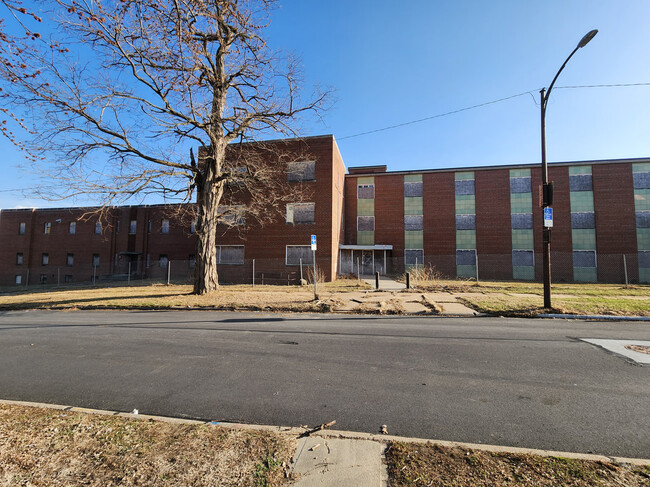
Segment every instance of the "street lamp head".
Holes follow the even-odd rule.
[[[595,36],[598,32],[598,31],[599,30],[595,29],[587,33],[580,41],[577,47],[581,48],[587,45]]]

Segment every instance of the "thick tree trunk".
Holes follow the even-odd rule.
[[[197,178],[197,221],[196,225],[197,239],[194,290],[194,294],[203,294],[217,290],[219,286],[218,281],[218,261],[216,235],[217,235],[218,208],[223,192],[223,183],[217,177],[220,172],[225,152],[222,146],[213,151],[213,157],[206,158],[204,169],[200,178]]]

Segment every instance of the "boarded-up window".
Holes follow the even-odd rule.
[[[476,228],[476,218],[474,214],[459,214],[455,216],[456,220],[456,230],[472,230]]]
[[[357,186],[357,199],[374,199],[375,195],[374,188],[374,184],[362,184]]]
[[[650,172],[635,172],[633,173],[634,189],[650,189]]]
[[[374,231],[375,224],[375,220],[374,216],[357,216],[357,231]]]
[[[591,229],[595,228],[595,220],[593,212],[571,212],[571,225],[573,229]]]
[[[636,214],[636,224],[637,228],[650,228],[650,211],[637,211]]]
[[[422,265],[424,262],[424,251],[421,249],[405,249],[405,266],[414,265]]]
[[[516,267],[530,266],[534,266],[534,252],[531,250],[512,250],[512,265]]]
[[[532,213],[512,213],[511,216],[511,229],[533,229],[533,217]]]
[[[456,265],[476,265],[476,250],[456,250]]]
[[[297,162],[292,162],[288,164],[288,182],[315,181],[315,161],[301,161]]]
[[[244,246],[219,246],[219,264],[233,265],[238,264],[244,264]]]
[[[315,221],[315,203],[291,203],[287,205],[287,223],[301,224],[314,223]]]
[[[573,251],[573,261],[574,267],[587,268],[592,268],[596,267],[596,251]]]
[[[510,178],[510,193],[527,193],[531,192],[531,177],[517,177],[515,178]]]
[[[423,230],[423,215],[404,215],[404,223],[405,231],[419,231]]]
[[[218,223],[224,225],[232,226],[236,226],[245,225],[245,220],[244,213],[245,209],[243,205],[220,205],[218,209]],[[195,228],[194,230],[191,225],[190,233],[194,233]]]
[[[300,265],[302,260],[302,265],[313,264],[313,254],[310,246],[292,246],[288,245],[286,248],[286,266]]]
[[[423,196],[423,184],[420,180],[420,182],[404,182],[404,197],[419,197]]]
[[[466,195],[475,194],[475,183],[473,179],[466,179],[462,180],[455,180],[455,195]]]
[[[570,175],[570,191],[592,191],[592,174],[577,174],[575,175]]]
[[[642,268],[646,269],[650,268],[650,251],[639,251],[638,254],[638,259],[639,267]]]

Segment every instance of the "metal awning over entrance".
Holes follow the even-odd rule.
[[[393,245],[349,245],[339,244],[339,274],[344,275],[348,274],[373,275],[377,272],[385,276],[389,269],[390,263],[387,254],[392,253]]]

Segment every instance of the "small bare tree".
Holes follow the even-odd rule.
[[[220,207],[236,208],[243,218],[263,221],[289,197],[285,174],[287,161],[300,156],[279,153],[282,144],[256,145],[246,143],[273,135],[296,136],[295,119],[305,111],[319,112],[328,101],[328,92],[315,91],[306,102],[301,99],[297,60],[274,52],[266,45],[263,35],[274,0],[44,0],[47,12],[42,14],[52,32],[26,48],[7,52],[15,61],[0,67],[6,94],[11,96],[13,103],[27,106],[32,114],[36,141],[34,151],[51,155],[56,163],[47,169],[48,176],[65,183],[64,197],[81,194],[97,196],[107,206],[152,193],[162,193],[166,198],[189,202],[195,198],[197,243],[195,292],[201,294],[218,289],[217,258],[217,221],[237,222],[220,214]],[[199,155],[190,150],[199,146]]]

